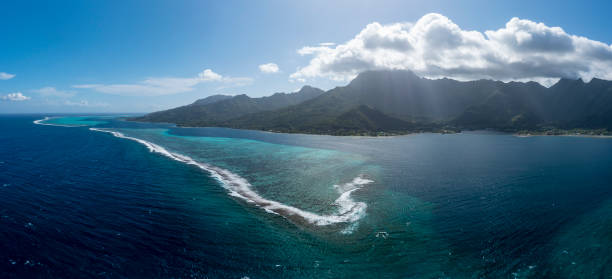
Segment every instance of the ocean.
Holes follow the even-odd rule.
[[[128,122],[118,115],[0,115],[0,278],[607,278],[612,277],[612,139],[577,137],[522,137],[485,131],[454,134],[419,134],[390,137],[343,137],[273,133],[219,128],[179,128],[172,125]]]

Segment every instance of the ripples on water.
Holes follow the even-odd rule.
[[[287,135],[225,129],[175,129],[167,126],[129,123],[108,118],[75,117],[50,119],[44,123],[60,125],[87,125],[75,128],[32,124],[43,116],[0,116],[1,130],[11,132],[0,135],[0,278],[47,277],[138,277],[321,278],[376,277],[399,278],[477,278],[598,278],[611,276],[611,192],[612,140],[550,137],[519,138],[496,134],[422,135],[388,138],[341,138],[322,136]],[[207,166],[212,175],[181,156],[178,161],[152,152],[140,143],[89,130],[90,125],[144,140]],[[234,190],[252,189],[262,200],[249,203],[253,196],[231,197],[222,182],[233,174],[245,181]],[[314,213],[315,219],[327,216],[347,216],[339,226],[316,225],[295,217],[308,215],[303,212]],[[296,212],[271,204],[272,200],[304,211]],[[363,214],[347,214],[363,209]]]
[[[338,207],[338,211],[334,214],[328,215],[320,215],[315,213],[302,210],[298,208],[265,198],[252,189],[252,185],[247,180],[232,172],[206,163],[199,162],[188,156],[179,153],[171,152],[161,146],[148,141],[133,137],[127,136],[120,132],[102,129],[90,128],[90,130],[95,131],[109,133],[116,137],[135,141],[147,147],[150,152],[157,153],[176,161],[190,165],[196,166],[202,170],[207,172],[226,188],[229,192],[231,196],[244,200],[248,203],[264,209],[266,212],[279,215],[299,225],[327,226],[342,223],[347,223],[350,225],[365,216],[366,204],[362,202],[355,202],[351,197],[352,192],[359,189],[364,185],[374,182],[374,181],[361,177],[356,177],[350,182],[343,184],[334,186],[339,192],[340,196],[333,203]],[[342,232],[349,233],[352,231],[346,229]]]

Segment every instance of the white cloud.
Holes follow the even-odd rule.
[[[74,88],[88,89],[92,89],[103,93],[120,95],[143,96],[149,96],[168,95],[191,91],[196,85],[207,82],[214,82],[221,83],[228,87],[233,86],[243,86],[252,83],[253,79],[244,77],[226,77],[216,73],[209,69],[206,69],[195,77],[181,78],[171,78],[167,77],[155,78],[148,78],[138,83],[130,84],[87,84],[73,85]]]
[[[259,65],[259,70],[264,73],[277,73],[279,72],[279,68],[277,64],[273,63],[269,63],[265,64]]]
[[[56,88],[52,87],[42,87],[44,88],[33,90],[32,91],[32,92],[37,93],[43,96],[48,97],[50,96],[59,97],[65,98],[74,96],[76,93],[75,91],[71,91],[57,90]]]
[[[319,43],[320,46],[332,46],[336,45],[335,43],[331,42],[322,42],[324,43]]]
[[[16,74],[11,74],[4,72],[0,72],[0,80],[6,80],[11,79],[16,76],[14,75]]]
[[[107,107],[110,105],[107,103],[100,102],[98,103],[90,103],[89,101],[85,100],[83,100],[76,102],[68,100],[67,99],[64,103],[64,105],[68,106],[87,107]]]
[[[73,88],[88,89],[99,87],[104,85],[100,84],[82,84],[80,85],[74,85],[72,86]]]
[[[207,69],[205,70],[199,74],[199,78],[200,77],[202,81],[219,81],[223,79],[224,78],[220,75],[214,72],[210,69]]]
[[[10,93],[6,95],[0,97],[2,100],[13,101],[23,101],[30,100],[31,98],[22,94],[21,92],[16,92],[14,93]]]
[[[612,46],[583,37],[568,34],[559,27],[549,27],[544,24],[516,18],[511,19],[503,28],[483,32],[464,30],[443,15],[432,13],[424,16],[415,23],[397,23],[385,25],[375,22],[368,25],[352,39],[336,46],[325,45],[307,46],[298,50],[299,55],[313,56],[308,65],[299,69],[290,76],[291,80],[300,81],[320,77],[341,81],[349,80],[364,70],[389,69],[409,69],[422,76],[433,78],[450,77],[464,80],[486,78],[504,80],[534,80],[545,84],[562,77],[590,79],[594,77],[612,79]]]

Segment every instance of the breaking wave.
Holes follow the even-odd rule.
[[[55,126],[64,127],[73,127],[88,126],[86,125],[67,125],[57,124],[45,123],[43,122],[52,119],[54,118],[52,117],[43,117],[45,118],[33,121],[34,124],[41,125]]]
[[[341,195],[335,200],[335,204],[338,208],[336,213],[331,215],[321,215],[307,211],[272,200],[267,199],[261,196],[252,189],[252,185],[245,179],[236,174],[224,169],[208,164],[199,162],[187,156],[169,151],[163,147],[148,141],[133,137],[127,136],[119,132],[95,128],[89,128],[93,131],[109,133],[116,137],[131,140],[140,143],[148,148],[150,152],[158,153],[172,159],[189,165],[193,165],[209,173],[214,178],[218,180],[231,196],[238,198],[262,208],[267,212],[279,215],[293,222],[304,225],[309,225],[324,226],[343,223],[352,223],[360,219],[365,215],[367,204],[363,202],[356,202],[351,198],[351,194],[365,185],[374,181],[361,177],[357,177],[348,183],[334,186]]]

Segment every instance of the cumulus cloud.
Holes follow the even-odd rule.
[[[51,96],[56,97],[60,97],[65,98],[74,96],[76,93],[75,91],[71,91],[57,90],[56,88],[52,87],[42,87],[44,88],[33,90],[32,91],[32,92],[37,93],[43,96],[47,97]]]
[[[245,77],[229,77],[223,76],[214,72],[210,69],[206,69],[195,77],[179,78],[164,77],[158,78],[148,78],[138,83],[128,84],[87,84],[73,85],[73,88],[90,89],[103,93],[120,95],[141,96],[149,96],[168,95],[191,91],[199,84],[209,82],[215,82],[223,84],[225,87],[242,86],[252,83],[252,79]]]
[[[23,101],[30,100],[31,98],[22,94],[21,92],[16,92],[14,93],[10,93],[6,95],[0,97],[2,100],[11,101]]]
[[[303,81],[319,77],[342,81],[349,80],[364,70],[391,69],[409,69],[422,76],[433,78],[450,77],[463,80],[483,78],[505,80],[533,80],[547,84],[559,78],[581,78],[588,80],[594,77],[612,79],[612,46],[605,43],[566,33],[561,27],[554,27],[524,19],[512,18],[503,28],[483,32],[464,30],[443,15],[432,13],[424,16],[414,23],[395,23],[385,25],[375,22],[368,25],[352,39],[345,43],[334,46],[329,45],[307,46],[297,50],[300,55],[312,56],[309,64],[299,69],[290,76],[291,80]]]
[[[275,73],[279,72],[279,68],[277,64],[273,63],[269,63],[265,64],[259,65],[259,70],[264,73]]]
[[[6,80],[11,79],[16,76],[14,74],[10,74],[5,72],[0,72],[0,80]]]
[[[219,81],[223,79],[223,77],[209,69],[207,69],[205,70],[199,74],[200,79],[203,81]]]

